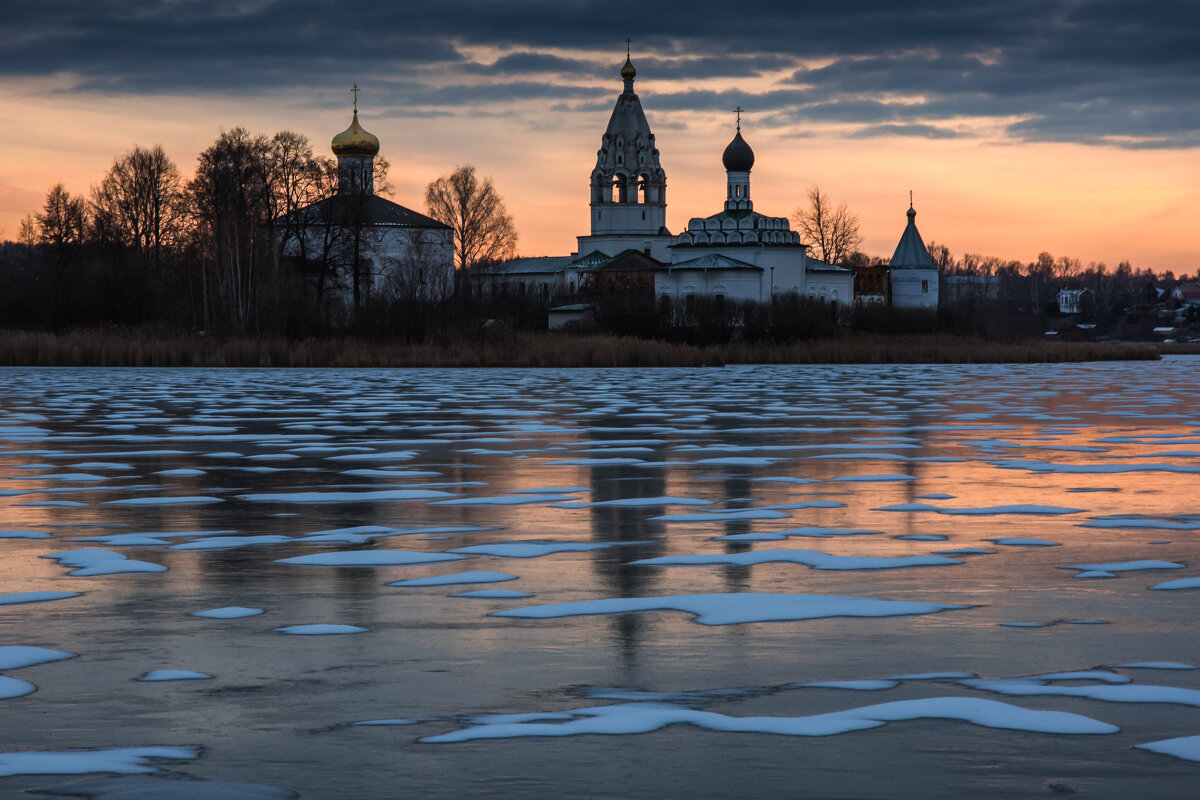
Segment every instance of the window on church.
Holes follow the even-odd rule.
[[[928,280],[922,280],[922,293],[928,293],[929,288],[929,284]]]

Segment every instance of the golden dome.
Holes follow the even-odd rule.
[[[632,81],[636,75],[636,70],[631,61],[630,57],[627,54],[627,59],[620,72],[622,79],[628,81]]]
[[[361,127],[355,110],[351,125],[344,131],[336,135],[332,140],[331,145],[334,154],[339,157],[373,157],[378,154],[380,147],[378,138]]]

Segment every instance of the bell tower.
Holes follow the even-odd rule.
[[[629,248],[646,250],[645,238],[665,235],[666,179],[659,158],[659,151],[634,86],[637,73],[627,48],[627,59],[620,71],[624,85],[603,135],[590,181],[590,237],[580,237],[580,254],[589,249],[614,250],[613,254]]]

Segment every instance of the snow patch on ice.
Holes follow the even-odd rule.
[[[710,594],[673,595],[642,598],[611,598],[526,607],[493,613],[494,616],[541,619],[588,615],[615,614],[657,610],[673,610],[695,615],[697,624],[720,625],[754,622],[803,620],[836,617],[874,617],[920,615],[968,608],[968,606],[906,601],[894,601],[869,598],[795,594],[749,593],[718,593]]]

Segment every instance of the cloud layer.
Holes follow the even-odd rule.
[[[113,94],[257,94],[304,89],[331,103],[353,81],[370,85],[372,105],[389,113],[465,113],[543,101],[547,108],[588,111],[611,104],[626,35],[633,37],[639,77],[653,85],[655,111],[723,112],[740,103],[760,122],[802,136],[805,126],[831,126],[853,137],[894,136],[941,138],[989,134],[1020,141],[1073,142],[1134,148],[1200,147],[1200,4],[1178,0],[1139,4],[1118,0],[915,0],[907,4],[884,0],[798,6],[789,0],[764,0],[747,7],[705,0],[647,5],[628,13],[608,2],[421,0],[401,4],[264,0],[70,0],[16,5],[0,24],[0,77],[8,81],[54,76],[62,91]]]

